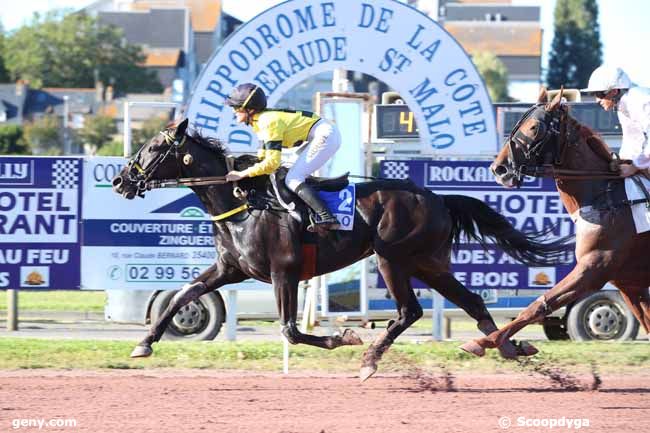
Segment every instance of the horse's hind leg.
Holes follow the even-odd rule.
[[[322,348],[333,349],[345,345],[360,345],[364,343],[352,329],[346,329],[342,335],[326,336],[317,336],[300,332],[297,326],[297,308],[298,272],[278,272],[272,274],[272,280],[274,288],[278,310],[280,315],[282,326],[282,332],[290,344],[306,344]]]
[[[591,263],[580,263],[561,281],[554,287],[531,304],[512,321],[499,330],[492,333],[486,337],[466,343],[460,348],[477,356],[483,356],[486,348],[493,348],[500,347],[505,341],[530,323],[538,322],[552,312],[584,296],[588,293],[599,290],[607,281],[606,275],[607,271],[606,267],[596,264],[598,258],[592,258]]]
[[[650,294],[647,287],[637,287],[633,288],[625,287],[620,287],[617,285],[624,300],[644,329],[649,340],[650,338]]]
[[[470,291],[449,272],[442,272],[431,270],[426,266],[421,266],[415,274],[415,277],[427,283],[429,287],[436,290],[444,297],[462,309],[477,322],[477,327],[483,334],[488,335],[498,329],[481,296]],[[534,348],[530,346],[530,352],[520,353],[512,342],[508,340],[498,349],[504,358],[511,359],[516,358],[519,354],[530,355]]]
[[[209,268],[200,275],[191,283],[186,285],[174,296],[165,310],[157,321],[151,328],[147,335],[134,349],[131,354],[131,357],[145,357],[150,356],[153,352],[151,345],[155,342],[159,341],[174,315],[184,306],[197,299],[204,294],[214,290],[223,285],[242,281],[248,278],[237,269],[223,265],[218,262]]]
[[[397,304],[398,316],[396,320],[389,321],[388,326],[367,349],[363,356],[362,367],[360,373],[360,377],[363,382],[376,372],[378,362],[384,353],[399,335],[422,316],[423,312],[410,284],[410,276],[403,265],[395,263],[377,255],[378,269],[382,275],[391,293]]]

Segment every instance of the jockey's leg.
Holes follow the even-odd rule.
[[[340,146],[341,139],[338,130],[325,120],[320,120],[313,126],[308,138],[308,142],[302,150],[301,154],[288,172],[285,181],[287,187],[293,191],[318,215],[319,219],[316,224],[324,228],[334,229],[338,222],[318,195],[305,181],[306,177],[320,169],[336,152]]]
[[[196,300],[204,294],[213,291],[226,284],[234,283],[244,281],[247,277],[238,269],[226,265],[218,261],[190,283],[185,285],[172,299],[167,307],[155,324],[152,325],[147,335],[136,347],[132,352],[131,357],[146,357],[153,353],[151,345],[160,340],[165,330],[177,312],[184,306],[191,302]]]

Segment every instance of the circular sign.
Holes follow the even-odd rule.
[[[227,143],[232,152],[254,152],[258,147],[252,129],[235,123],[233,110],[223,104],[234,85],[249,81],[260,86],[266,92],[271,108],[289,90],[304,80],[319,73],[341,68],[365,73],[380,79],[400,94],[414,114],[419,130],[423,154],[494,154],[498,149],[496,129],[491,102],[482,80],[469,57],[455,39],[440,25],[418,10],[395,0],[290,0],[267,10],[239,28],[210,59],[196,83],[186,112],[192,126],[206,136],[216,137]]]

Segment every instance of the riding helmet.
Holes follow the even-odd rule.
[[[227,105],[237,109],[253,109],[257,111],[261,111],[265,109],[267,105],[267,99],[263,90],[257,85],[250,83],[243,83],[233,89],[225,102]]]

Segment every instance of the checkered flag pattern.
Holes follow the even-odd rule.
[[[78,187],[79,167],[79,160],[75,159],[62,159],[54,161],[52,168],[52,184],[55,189],[74,189]]]
[[[394,161],[388,161],[383,164],[384,170],[384,177],[392,179],[407,179],[409,176],[409,167],[406,163],[402,162]]]

